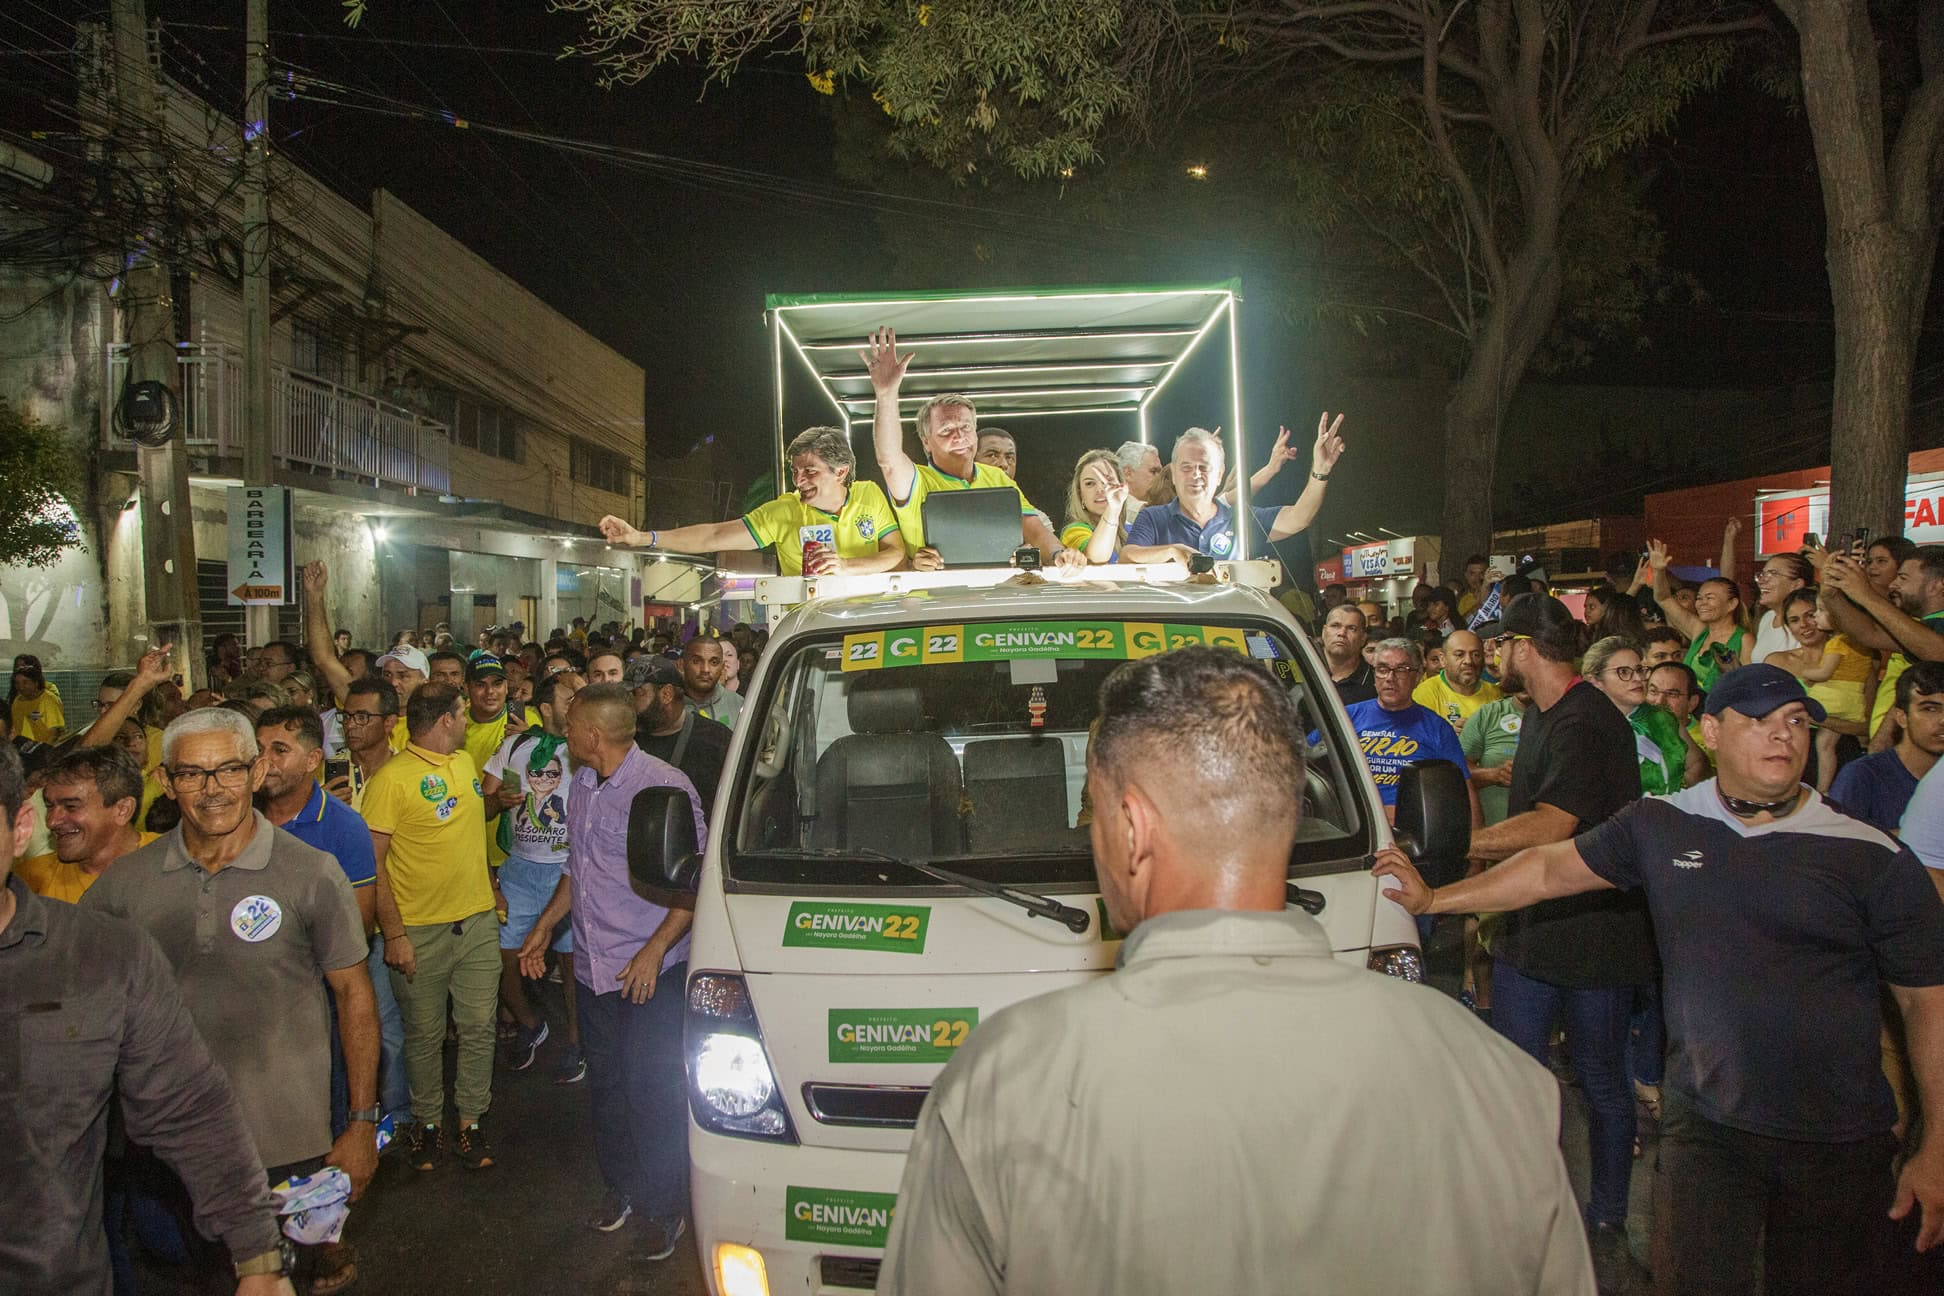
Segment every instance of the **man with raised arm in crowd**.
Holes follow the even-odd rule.
[[[1177,438],[1171,454],[1169,469],[1176,496],[1173,502],[1144,509],[1131,526],[1121,554],[1124,562],[1163,562],[1203,554],[1222,560],[1234,556],[1238,548],[1237,521],[1234,508],[1216,498],[1223,479],[1225,452],[1218,435],[1192,427]],[[1340,434],[1343,414],[1333,421],[1326,411],[1320,418],[1311,460],[1310,478],[1297,500],[1286,506],[1252,506],[1245,523],[1250,527],[1248,552],[1259,557],[1269,553],[1270,543],[1306,530],[1321,507],[1330,476],[1345,447]]]
[[[944,559],[925,543],[922,503],[934,491],[992,488],[1011,489],[1019,495],[1024,542],[1040,550],[1044,562],[1070,568],[1086,566],[1084,552],[1066,549],[1010,476],[976,457],[978,444],[976,408],[968,397],[956,394],[938,395],[921,404],[913,418],[928,462],[917,465],[905,450],[899,391],[913,356],[897,354],[895,333],[887,327],[871,334],[868,349],[859,353],[871,377],[875,397],[874,452],[915,570],[940,570]]]
[[[856,480],[856,459],[845,431],[821,425],[807,429],[793,438],[786,450],[794,489],[734,520],[659,531],[643,531],[610,514],[598,523],[609,542],[685,552],[710,552],[774,549],[780,575],[868,574],[891,570],[905,562],[906,546],[895,511],[877,483]],[[612,680],[590,678],[590,683],[619,682]]]
[[[1531,907],[1621,891],[1645,894],[1659,948],[1669,1044],[1655,1195],[1655,1288],[1668,1296],[1762,1290],[1836,1294],[1884,1291],[1872,1277],[1872,1245],[1892,1219],[1922,1214],[1915,1246],[1923,1252],[1944,1237],[1944,1068],[1944,906],[1916,857],[1887,835],[1832,808],[1801,781],[1821,706],[1781,668],[1756,663],[1727,674],[1710,693],[1703,722],[1719,776],[1673,795],[1636,801],[1589,831],[1523,851],[1479,876],[1432,891],[1400,853],[1387,849],[1374,871],[1401,881],[1394,898],[1412,913],[1530,912]],[[1886,987],[1903,1020],[1926,1122],[1922,1141],[1898,1169],[1891,1130],[1898,1117],[1880,1055],[1880,987]]]
[[[1288,904],[1286,883],[1304,773],[1304,726],[1288,691],[1255,662],[1222,649],[1192,647],[1123,664],[1102,685],[1099,726],[1088,755],[1093,860],[1109,920],[1127,935],[1114,973],[1017,1003],[981,1023],[934,1083],[912,1139],[877,1290],[894,1296],[1024,1292],[1098,1293],[1445,1292],[1591,1296],[1594,1284],[1556,1133],[1561,1101],[1553,1078],[1446,998],[1336,959],[1318,920]]]

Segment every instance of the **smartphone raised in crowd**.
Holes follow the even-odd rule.
[[[347,778],[349,774],[351,761],[348,756],[326,757],[323,768],[325,783],[329,784],[343,778]]]

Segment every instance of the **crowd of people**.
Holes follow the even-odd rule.
[[[0,804],[11,832],[0,894],[0,1015],[39,1003],[31,1066],[42,1092],[14,1117],[35,1132],[2,1198],[37,1204],[24,1233],[0,1244],[0,1285],[19,1290],[140,1291],[127,1240],[137,1220],[151,1252],[201,1289],[270,1292],[295,1276],[316,1296],[344,1290],[358,1273],[342,1224],[375,1172],[382,1143],[415,1172],[495,1166],[490,1120],[495,1074],[551,1060],[555,1084],[589,1086],[605,1196],[587,1204],[592,1228],[636,1231],[632,1253],[648,1262],[671,1255],[685,1229],[686,1169],[680,994],[654,994],[658,979],[683,984],[689,912],[648,902],[627,882],[627,817],[634,791],[672,785],[690,797],[699,841],[739,712],[741,679],[760,659],[768,634],[744,625],[687,638],[576,622],[534,641],[518,622],[458,644],[445,629],[399,632],[384,650],[359,647],[329,620],[329,571],[305,567],[305,644],[276,641],[246,650],[230,635],[209,645],[206,688],[185,693],[163,647],[101,681],[87,726],[70,723],[38,660],[18,658],[0,760]],[[278,1229],[295,1193],[335,1208],[334,1222],[291,1248]],[[5,958],[23,934],[63,935],[25,963]],[[118,1092],[126,1137],[83,1099]],[[99,974],[113,994],[59,993]],[[188,1120],[178,1100],[209,1109]]]
[[[1736,580],[1732,522],[1719,559],[1679,580],[1662,543],[1612,560],[1610,581],[1584,592],[1582,620],[1547,592],[1543,572],[1500,573],[1476,555],[1465,564],[1462,592],[1421,584],[1401,618],[1324,589],[1319,644],[1387,808],[1407,764],[1450,759],[1475,794],[1469,868],[1428,877],[1439,902],[1412,905],[1428,942],[1437,912],[1464,914],[1462,1000],[1495,1028],[1580,1086],[1589,1110],[1591,1181],[1584,1211],[1602,1291],[1639,1279],[1624,1231],[1640,1119],[1658,1124],[1676,1195],[1663,1222],[1705,1220],[1702,1242],[1678,1230],[1655,1257],[1655,1272],[1678,1275],[1674,1290],[1742,1290],[1764,1263],[1759,1207],[1767,1210],[1768,1290],[1849,1291],[1859,1275],[1907,1274],[1922,1291],[1939,1273],[1857,1250],[1884,1236],[1894,1154],[1881,1148],[1893,1125],[1903,1138],[1901,1216],[1917,1198],[1933,1213],[1920,1228],[1927,1245],[1944,1238],[1944,1137],[1926,1138],[1922,1116],[1944,1099],[1937,996],[1944,941],[1920,869],[1944,895],[1944,862],[1917,791],[1929,785],[1944,808],[1944,775],[1929,778],[1944,748],[1944,643],[1932,627],[1944,607],[1944,551],[1897,537],[1767,556],[1747,591]],[[1794,884],[1798,907],[1736,918],[1738,937],[1705,955],[1680,943],[1720,924],[1687,895],[1657,896],[1658,867],[1702,868],[1658,838],[1622,866],[1614,841],[1642,798],[1657,798],[1760,839],[1772,871],[1819,873],[1829,837],[1870,844],[1838,872]],[[1782,1155],[1749,1135],[1812,1146],[1846,1144],[1866,1132],[1877,1178],[1806,1183],[1786,1156],[1779,1170],[1680,1182],[1699,1156],[1689,1139],[1752,1158]],[[1573,875],[1575,893],[1519,891],[1504,904],[1499,861],[1576,842],[1593,872]],[[1818,968],[1837,929],[1846,934],[1851,997],[1838,1006],[1809,985],[1782,1030],[1770,1004]],[[1844,1012],[1849,1071],[1829,1079],[1826,1094],[1773,1074],[1828,1065],[1823,1012]],[[1720,997],[1744,988],[1770,1002],[1744,1005],[1745,1021],[1775,1028],[1766,1043],[1724,1030]],[[1739,751],[1723,737],[1773,714],[1787,718],[1770,751]],[[1746,958],[1763,972],[1759,988],[1725,966]],[[1740,1193],[1742,1215],[1701,1196]],[[1848,1109],[1840,1118],[1818,1108],[1832,1091]],[[1778,889],[1768,871],[1736,885]],[[1777,1274],[1802,1275],[1805,1286],[1778,1288]],[[1877,981],[1896,991],[1877,1012]],[[1900,941],[1927,926],[1929,943]]]
[[[1744,590],[1730,522],[1708,567],[1676,567],[1663,544],[1617,559],[1576,616],[1539,571],[1468,559],[1455,586],[1422,584],[1398,616],[1337,586],[1286,602],[1311,627],[1387,814],[1415,763],[1447,760],[1464,775],[1473,827],[1465,859],[1416,864],[1393,848],[1375,866],[1430,945],[1442,914],[1461,925],[1463,1012],[1403,983],[1346,972],[1284,892],[1308,742],[1288,693],[1244,659],[1195,649],[1128,664],[1108,682],[1087,764],[1095,863],[1109,917],[1129,936],[1117,977],[1011,1010],[980,1027],[925,1105],[885,1260],[886,1291],[1070,1289],[1276,1289],[1291,1271],[1355,1288],[1330,1258],[1361,1237],[1368,1269],[1416,1287],[1456,1273],[1463,1290],[1629,1291],[1646,1280],[1625,1228],[1642,1118],[1659,1124],[1652,1279],[1665,1292],[1925,1290],[1944,1223],[1944,741],[1944,550],[1895,538],[1767,556]],[[186,1275],[260,1296],[299,1276],[320,1296],[358,1278],[342,1227],[388,1146],[415,1173],[491,1169],[494,1077],[538,1065],[590,1093],[603,1198],[587,1202],[591,1229],[634,1232],[644,1264],[672,1255],[686,1229],[687,1159],[680,1030],[691,914],[631,887],[626,857],[630,803],[651,786],[684,792],[704,842],[743,687],[767,645],[760,629],[673,637],[578,620],[536,640],[517,622],[460,642],[443,626],[362,648],[330,618],[330,571],[305,567],[303,642],[211,643],[204,687],[186,692],[163,647],[103,679],[83,725],[35,658],[16,658],[0,754],[0,808],[10,829],[0,888],[0,1017],[22,1022],[15,1173],[0,1195],[19,1226],[0,1235],[0,1275],[30,1290],[139,1291],[126,1233],[137,1215],[173,1229]],[[811,427],[786,447],[795,489],[735,520],[658,532],[603,518],[610,542],[689,551],[770,549],[786,575],[940,568],[920,507],[929,494],[977,487],[1017,493],[1023,540],[1055,567],[1232,557],[1308,528],[1344,449],[1341,415],[1321,417],[1295,501],[1236,511],[1220,433],[1188,428],[1166,460],[1141,441],[1080,456],[1057,525],[1018,490],[1018,445],[956,394],[917,406],[922,461],[909,454],[898,409],[909,362],[887,329],[861,353],[878,399],[872,446],[885,487],[863,480],[844,431]],[[1272,1110],[1302,1070],[1306,1117],[1324,1146],[1349,1130],[1464,1201],[1433,1219],[1337,1220],[1337,1244],[1274,1274],[1217,1223],[1236,1185],[1215,1185],[1192,1246],[1147,1226],[1212,1139],[1264,1198],[1336,1219],[1304,1162],[1234,1126],[1139,1127],[1169,1103],[1225,1114]],[[1068,1185],[1010,1191],[1020,1131],[1129,1187],[1131,1210],[1105,1217]],[[1144,1086],[1113,1117],[1077,1125],[1043,1103],[1048,1089],[1108,1063]],[[1579,1085],[1589,1114],[1591,1183],[1576,1208],[1555,1148],[1558,1090],[1528,1058]],[[1335,969],[1301,1036],[1255,1028],[1319,986],[1309,966]],[[1354,1093],[1321,1060],[1326,1037],[1364,1059]],[[1284,429],[1252,492],[1304,457]],[[1436,1069],[1444,1104],[1394,1060],[1405,1046]],[[1246,752],[1224,783],[1184,751]],[[1424,1244],[1378,1256],[1377,1235],[1409,1228]],[[1140,977],[1151,1015],[1131,1014],[1119,979]],[[1247,1066],[1214,1047],[1239,1037],[1262,1042]],[[1367,1124],[1374,1101],[1401,1105],[1381,1132]],[[293,1249],[280,1210],[311,1225]]]

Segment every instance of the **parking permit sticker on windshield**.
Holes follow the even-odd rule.
[[[884,1248],[895,1207],[897,1194],[810,1188],[787,1186],[786,1191],[786,1239],[793,1241],[839,1244],[871,1248]]]
[[[914,954],[924,953],[930,910],[928,906],[896,906],[834,902],[796,902],[789,909],[782,945],[786,947],[813,947]]]
[[[1247,653],[1247,632],[1230,627],[1128,622],[1037,621],[899,628],[844,636],[841,668],[847,672],[950,662],[999,662],[1038,658],[1118,660],[1141,658],[1189,645],[1216,645]]]
[[[833,1063],[924,1063],[949,1061],[980,1019],[977,1008],[948,1008],[940,1009],[829,1009],[829,1061]]]

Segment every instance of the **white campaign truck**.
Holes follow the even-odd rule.
[[[696,856],[685,794],[651,789],[637,802],[631,863],[640,885],[695,893],[686,1018],[694,1233],[718,1296],[869,1291],[874,1286],[911,1134],[931,1080],[980,1023],[1008,1005],[1112,970],[1119,949],[1093,876],[1084,792],[1086,746],[1102,680],[1122,662],[1188,644],[1218,644],[1260,661],[1288,685],[1311,732],[1299,835],[1289,863],[1290,902],[1316,914],[1341,960],[1416,980],[1423,972],[1413,921],[1381,896],[1369,866],[1393,832],[1315,647],[1266,588],[1274,563],[1222,563],[1194,578],[1181,566],[1092,568],[1075,580],[1000,570],[759,581],[763,594],[801,603],[774,627],[727,761],[706,852]],[[1439,764],[1408,771],[1400,788],[1397,836],[1419,858],[1463,856],[1469,807],[1455,767]]]
[[[980,1024],[1010,1004],[1111,971],[1120,947],[1095,884],[1084,793],[1086,749],[1102,680],[1122,662],[1189,644],[1220,644],[1260,661],[1289,686],[1311,734],[1300,831],[1289,865],[1290,902],[1316,914],[1340,959],[1404,978],[1422,978],[1415,926],[1370,875],[1373,856],[1394,834],[1317,650],[1272,594],[1280,566],[1248,552],[1242,527],[1235,555],[1194,576],[1183,565],[1091,567],[1077,574],[999,569],[758,580],[758,598],[783,614],[752,679],[699,855],[684,794],[653,788],[636,798],[629,860],[638,886],[696,909],[685,1001],[693,1225],[704,1269],[717,1296],[872,1290],[916,1118],[935,1075]],[[888,324],[915,358],[900,392],[906,412],[941,391],[972,395],[983,425],[1007,426],[1025,463],[1044,450],[1035,419],[1090,420],[1102,446],[1193,423],[1226,429],[1232,463],[1242,461],[1237,282],[1223,284],[769,297],[779,480],[787,480],[786,359],[798,388],[868,448],[875,399],[856,353],[872,329]],[[1426,862],[1463,860],[1469,803],[1455,767],[1436,763],[1406,773],[1399,790],[1396,839]],[[1247,504],[1247,472],[1239,472],[1236,505]]]

